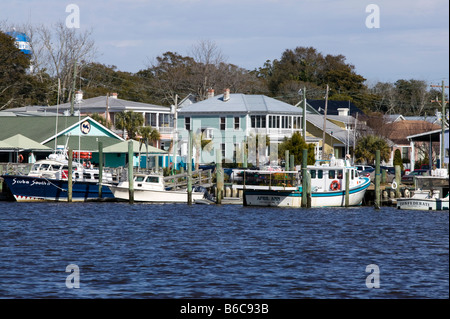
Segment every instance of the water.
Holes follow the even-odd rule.
[[[88,203],[84,204],[0,202],[0,298],[267,298],[271,299],[334,298],[449,298],[449,212],[428,212],[402,211],[387,207],[376,210],[371,207],[332,209],[284,209],[243,207],[239,205],[220,206],[172,204],[163,205],[115,203]],[[80,288],[68,289],[65,281],[71,273],[65,270],[70,264],[78,265]],[[368,288],[366,266],[375,263],[379,268],[379,288]]]

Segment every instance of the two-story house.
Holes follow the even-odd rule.
[[[177,111],[177,150],[176,155],[181,157],[181,162],[186,157],[188,145],[188,133],[191,129],[195,137],[194,148],[194,155],[200,163],[216,162],[216,150],[220,151],[222,159],[226,162],[241,163],[243,158],[242,145],[248,142],[248,163],[254,162],[255,158],[252,148],[258,149],[259,163],[264,164],[270,162],[278,155],[278,145],[283,141],[285,137],[290,138],[295,131],[303,134],[303,109],[264,95],[230,94],[229,90],[225,90],[224,94],[215,96],[211,95],[205,100],[185,106]],[[320,158],[323,136],[323,117],[307,104],[306,117],[306,142],[316,144],[316,158]],[[325,144],[327,153],[334,152],[334,147],[342,147],[341,158],[345,155],[345,143],[349,145],[349,139],[353,139],[353,134],[349,135],[344,128],[340,127],[334,123],[327,121]],[[203,147],[199,146],[200,135]]]

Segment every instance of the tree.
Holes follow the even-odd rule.
[[[312,166],[315,162],[314,145],[312,144],[307,144],[300,133],[301,132],[294,132],[291,138],[285,137],[284,141],[279,146],[278,151],[280,160],[286,160],[285,155],[285,151],[288,150],[290,155],[294,155],[294,164],[301,165],[303,158],[303,149],[307,149],[308,153],[307,164]]]
[[[144,142],[146,147],[146,151],[147,167],[148,167],[149,158],[148,151],[148,146],[149,142],[159,141],[160,139],[160,135],[159,131],[155,129],[150,126],[143,126],[145,127],[141,127],[138,129],[138,133],[141,137],[140,140],[141,146]]]
[[[404,170],[402,157],[401,155],[401,151],[398,149],[396,149],[394,153],[394,157],[393,162],[394,168],[397,165],[399,165],[402,171]]]
[[[144,119],[142,113],[138,113],[133,111],[126,111],[115,114],[115,127],[118,129],[122,129],[124,133],[127,131],[128,139],[133,139],[135,138],[140,126],[144,125]]]
[[[380,150],[380,160],[387,162],[390,157],[390,148],[386,140],[381,137],[373,135],[367,135],[360,138],[357,142],[355,152],[356,161],[364,163],[365,162],[369,164],[375,164],[375,158],[376,150]]]
[[[64,103],[70,101],[73,93],[72,91],[73,81],[74,66],[76,62],[83,63],[81,61],[88,62],[96,57],[96,49],[94,41],[91,38],[92,31],[81,32],[74,28],[67,28],[63,21],[56,23],[50,27],[42,25],[35,27],[31,41],[31,45],[35,61],[35,65],[37,69],[41,70],[45,69],[54,79],[60,79],[61,87],[60,102]]]
[[[26,73],[26,69],[30,66],[30,61],[23,52],[20,51],[15,45],[15,40],[10,36],[0,31],[0,110],[2,109],[20,105],[24,98],[31,91],[29,87],[30,83],[30,78]]]

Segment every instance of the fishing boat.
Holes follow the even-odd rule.
[[[426,190],[419,190],[415,191],[413,196],[409,198],[401,198],[397,199],[397,208],[405,210],[415,210],[434,211],[449,210],[449,197],[448,193],[445,198],[441,198],[439,190],[430,191]]]
[[[311,207],[335,207],[346,206],[346,190],[348,187],[348,206],[356,206],[361,205],[366,191],[370,184],[370,179],[367,177],[360,177],[357,172],[356,167],[350,166],[344,160],[337,160],[333,161],[319,161],[314,165],[307,166],[307,172],[309,172],[311,179],[310,203],[304,203]],[[234,186],[243,190],[244,205],[249,206],[301,207],[303,191],[307,191],[302,184],[300,171],[285,171],[281,172],[271,171],[246,171],[244,174],[244,184]],[[349,176],[349,183],[347,186],[345,177],[348,172]]]
[[[21,202],[46,201],[68,201],[69,181],[69,163],[66,149],[59,149],[45,159],[35,162],[27,175],[1,175],[16,201]],[[100,199],[99,188],[99,168],[94,168],[91,164],[85,166],[79,161],[72,161],[72,201],[91,201]],[[115,199],[109,188],[105,186],[101,186],[101,200]],[[104,171],[102,175],[102,183],[114,183],[112,173]]]
[[[173,190],[165,186],[163,176],[158,174],[147,174],[137,173],[133,178],[133,200],[139,202],[164,203],[187,203],[188,195],[187,189]],[[129,181],[122,181],[116,185],[107,185],[116,199],[129,201]],[[192,201],[203,199],[205,193],[202,191],[192,191]]]
[[[438,211],[449,210],[449,197],[448,193],[449,189],[449,182],[448,171],[445,169],[439,169],[431,171],[431,176],[416,176],[414,182],[415,186],[415,190],[412,197],[407,196],[397,199],[396,208],[404,210],[413,210]]]

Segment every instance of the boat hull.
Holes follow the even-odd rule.
[[[288,191],[278,190],[244,189],[244,205],[249,206],[262,206],[285,207],[302,207],[302,188],[298,190]],[[341,190],[339,191],[317,192],[311,192],[311,207],[345,207],[345,191]],[[366,191],[370,184],[370,180],[367,179],[366,182],[349,190],[349,206],[357,206],[361,205]]]
[[[2,175],[16,201],[21,202],[52,201],[68,201],[68,180],[53,179],[49,179],[29,176],[9,175]],[[72,202],[79,202],[103,200],[113,200],[114,196],[108,187],[102,185],[102,198],[99,197],[99,187],[98,183],[92,182],[77,181],[72,184]]]
[[[405,210],[413,210],[434,211],[449,210],[449,202],[448,198],[441,199],[437,198],[423,199],[405,198],[401,198],[397,199],[397,208]]]
[[[133,190],[133,195],[134,201],[139,202],[167,203],[187,203],[187,191],[175,191],[157,190],[139,189],[137,188]],[[129,191],[128,187],[112,186],[110,184],[109,188],[116,199],[129,201]],[[198,200],[204,197],[204,192],[192,192],[192,200]]]

